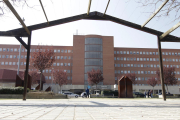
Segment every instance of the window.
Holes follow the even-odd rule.
[[[130,71],[127,72],[130,73]]]
[[[179,65],[176,65],[176,68],[179,68]]]
[[[178,62],[178,59],[176,59],[176,62]]]
[[[58,53],[60,53],[60,50],[57,50]]]
[[[172,52],[172,55],[174,55],[174,52]]]
[[[173,62],[175,62],[175,59],[173,59]]]
[[[13,52],[13,48],[11,48],[10,51]]]
[[[48,73],[48,69],[46,69],[46,73]]]
[[[137,61],[139,61],[139,58],[137,58]]]
[[[2,51],[2,48],[0,48],[0,51]]]
[[[152,58],[150,58],[150,61],[152,61]]]
[[[51,76],[49,76],[50,81],[51,80]]]
[[[137,67],[136,63],[135,65],[134,63],[134,67]]]
[[[67,50],[63,51],[66,53],[67,53]]]
[[[141,64],[141,67],[143,67],[143,64]]]
[[[149,58],[147,58],[147,61],[149,61]]]
[[[56,63],[53,63],[53,66],[56,66]]]
[[[54,52],[56,52],[56,49],[54,49]]]
[[[177,56],[177,53],[174,54]]]
[[[48,76],[45,76],[46,81],[48,78]]]
[[[117,60],[120,60],[120,57],[117,57]]]
[[[147,67],[146,63],[145,65],[144,63],[144,67]]]
[[[136,61],[136,58],[134,58],[134,61]]]
[[[140,71],[138,71],[138,74],[140,74]]]
[[[121,67],[123,67],[123,64],[121,64]]]
[[[144,61],[146,61],[146,58],[144,58]]]
[[[153,52],[153,55],[155,55],[155,52]]]
[[[169,68],[169,65],[167,65],[167,68]]]
[[[61,53],[64,53],[64,50],[61,50]]]
[[[137,55],[139,55],[139,52],[137,50]]]
[[[13,61],[13,65],[16,65],[15,61],[14,63]]]
[[[126,67],[126,64],[124,64],[124,67]]]
[[[67,59],[67,56],[64,56],[64,59]]]
[[[165,61],[165,58],[163,58],[163,61]]]
[[[151,71],[151,74],[154,74],[154,71]]]
[[[171,52],[169,52],[169,55],[171,55]]]
[[[57,63],[57,66],[59,66],[59,63]]]
[[[6,55],[6,58],[9,58],[9,55]]]
[[[158,52],[156,52],[156,55],[158,55]]]
[[[117,51],[117,54],[119,54],[119,51]]]
[[[70,63],[68,63],[68,66],[70,66]]]
[[[166,55],[168,55],[168,52],[166,52]]]
[[[138,80],[141,80],[141,77],[138,77]]]
[[[8,62],[5,62],[5,65],[8,65]]]
[[[124,74],[128,73],[126,72],[128,71],[124,71]]]
[[[124,54],[126,54],[126,51],[124,51]]]
[[[127,54],[129,54],[129,51],[127,51]]]
[[[165,55],[164,51],[163,53],[162,51],[162,55]]]
[[[140,51],[140,55],[142,55],[142,51]]]
[[[140,61],[143,61],[143,58],[140,58]]]
[[[64,63],[64,66],[67,66],[67,63]]]
[[[21,55],[21,59],[23,59],[23,55]]]
[[[127,64],[127,67],[130,67],[130,64]]]
[[[147,53],[143,52],[143,56],[144,55]]]
[[[140,64],[138,64],[137,67],[140,67]]]
[[[133,67],[133,64],[131,64],[131,67]]]
[[[126,61],[126,57],[124,57],[124,61]]]
[[[123,54],[123,51],[120,51],[120,54]]]
[[[150,71],[148,71],[148,74],[150,74]]]
[[[149,55],[149,52],[146,52],[146,55]]]
[[[147,71],[144,71],[144,74],[147,74]]]
[[[153,61],[156,61],[156,58],[153,58]]]
[[[4,62],[1,62],[1,65],[4,65]]]
[[[133,58],[131,58],[131,61],[133,61]]]
[[[63,66],[63,63],[61,63],[61,66]]]
[[[12,58],[12,55],[10,55],[10,58]]]
[[[116,51],[114,51],[114,54],[116,54]]]
[[[14,55],[13,58],[16,58],[16,55]]]
[[[152,55],[152,52],[150,52],[150,55]]]
[[[130,50],[130,54],[133,54],[132,50],[131,52]]]
[[[71,50],[68,50],[68,53],[71,53]]]
[[[124,73],[122,69],[121,72],[122,75]]]
[[[144,74],[144,71],[141,71],[141,74]]]
[[[135,50],[133,53],[134,54],[136,54]]]
[[[155,69],[156,68],[156,64],[154,64]]]
[[[7,49],[8,53],[10,51],[8,47]]]

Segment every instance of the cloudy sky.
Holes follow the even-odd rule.
[[[63,46],[61,45],[69,46],[73,46],[73,34],[76,34],[77,30],[79,35],[95,34],[107,36],[114,36],[114,47],[123,47],[146,48],[157,48],[157,37],[153,35],[143,32],[118,24],[108,21],[83,20],[73,22],[38,30],[32,32],[32,44],[35,45],[41,44],[46,45]],[[141,4],[137,3],[138,0],[111,0],[108,9],[106,13],[109,15],[119,18],[141,25],[147,20],[154,10],[155,10],[153,6],[147,7],[142,7]],[[42,0],[43,4],[49,20],[50,21],[81,14],[87,13],[87,11],[89,0]],[[46,22],[43,12],[40,5],[39,0],[28,0],[28,6],[30,7],[24,6],[23,8],[20,4],[14,5],[16,10],[22,18],[25,18],[25,24],[28,26],[41,23]],[[162,32],[165,32],[180,21],[173,21],[175,13],[172,13],[172,15],[168,17],[154,18],[145,26]],[[5,31],[13,29],[20,28],[21,26],[18,21],[10,11],[7,11],[4,16],[0,16],[0,31]],[[104,13],[108,0],[92,0],[90,12],[95,11],[99,12]],[[0,37],[1,44],[20,44],[15,38],[9,37]],[[162,43],[162,48],[168,48],[179,49],[180,43],[173,43],[167,42],[169,43]],[[180,37],[180,27],[174,31],[170,34]],[[25,38],[22,39],[26,42],[28,40]],[[158,7],[161,5],[159,3]]]

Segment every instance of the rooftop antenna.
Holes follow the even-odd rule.
[[[76,30],[76,35],[78,35],[78,30]]]

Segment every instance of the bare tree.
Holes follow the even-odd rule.
[[[29,0],[11,0],[13,5],[14,6],[19,7],[19,6],[23,7],[26,6],[30,7],[27,2]],[[2,16],[6,13],[10,11],[9,10],[7,6],[5,4],[3,0],[0,0],[0,16]]]
[[[154,93],[154,87],[157,83],[158,81],[154,78],[156,77],[153,77],[147,80],[147,84],[148,84],[153,87],[153,95]]]
[[[172,15],[174,15],[174,21],[177,20],[179,20],[180,18],[180,1],[178,0],[169,0],[166,4],[161,10],[158,15],[155,16],[157,17],[161,17],[165,16],[166,17]],[[151,12],[154,12],[159,6],[159,4],[161,4],[166,0],[138,0],[138,3],[142,4],[143,7],[153,7],[154,9],[153,8]]]
[[[46,47],[46,48],[42,50],[42,47],[41,49],[39,45],[34,53],[33,51],[33,55],[31,57],[31,65],[35,68],[39,70],[41,74],[40,81],[40,90],[41,88],[42,72],[44,70],[47,68],[50,68],[55,61],[55,54],[53,49],[48,49],[48,47]]]
[[[66,72],[59,70],[61,71],[55,70],[52,71],[53,81],[54,83],[59,84],[60,88],[60,91],[61,93],[61,89],[62,85],[67,84],[67,76]]]
[[[89,72],[87,72],[88,74],[88,84],[92,85],[95,84],[96,85],[96,89],[97,89],[97,85],[98,83],[103,81],[104,79],[102,75],[102,74],[101,70],[98,69],[97,71],[93,69]]]
[[[173,85],[177,84],[177,78],[175,78],[175,67],[169,67],[171,68],[163,67],[164,82],[165,86],[166,84],[167,91],[168,93],[168,85]],[[160,73],[159,68],[156,72],[158,80],[159,82],[160,80]]]

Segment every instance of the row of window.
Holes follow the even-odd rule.
[[[42,73],[51,73],[52,71],[50,68],[49,70],[47,69],[42,71],[44,72]],[[72,73],[72,70],[64,70],[64,72],[68,73]],[[59,70],[58,69],[58,71],[59,71]]]
[[[5,53],[5,51],[10,52],[19,52],[20,49],[18,48],[0,48],[0,51],[4,51]],[[64,53],[71,53],[74,51],[70,50],[65,50],[61,49],[63,50],[58,49],[54,49],[54,53],[55,52],[61,53],[59,52]],[[39,49],[30,49],[30,53],[31,52],[39,51]],[[21,49],[21,52],[27,52],[27,50],[25,49]],[[45,49],[40,49],[41,51],[45,51]]]
[[[45,80],[49,80],[47,79],[51,80],[52,78],[52,76],[45,76]],[[72,77],[71,76],[67,76],[68,81],[69,80],[72,80]]]
[[[53,66],[71,66],[73,64],[71,63],[53,63]],[[1,65],[18,65],[19,62],[1,62]],[[20,65],[26,65],[26,62],[21,62]]]
[[[129,54],[133,55],[131,54],[138,55],[158,55],[158,52],[145,52],[139,51],[141,52],[137,51],[114,51],[114,54]],[[162,55],[179,55],[180,57],[180,53],[174,52],[162,52]]]
[[[157,68],[155,67],[159,68],[159,65],[157,64],[158,65],[154,64],[114,64],[115,67],[152,67]],[[180,66],[180,65],[164,65],[162,66],[169,67],[174,67],[179,68]]]
[[[19,58],[19,55],[15,56],[17,55],[0,55],[0,58]],[[72,57],[70,56],[56,56],[55,59],[72,59]],[[21,59],[25,58],[25,60],[27,56],[25,55],[21,55]],[[31,59],[31,56],[30,57]]]
[[[123,70],[115,70],[115,74],[125,74],[129,73],[142,74],[156,74],[156,71],[137,71]],[[179,75],[180,73],[180,71],[174,71],[174,73]]]

